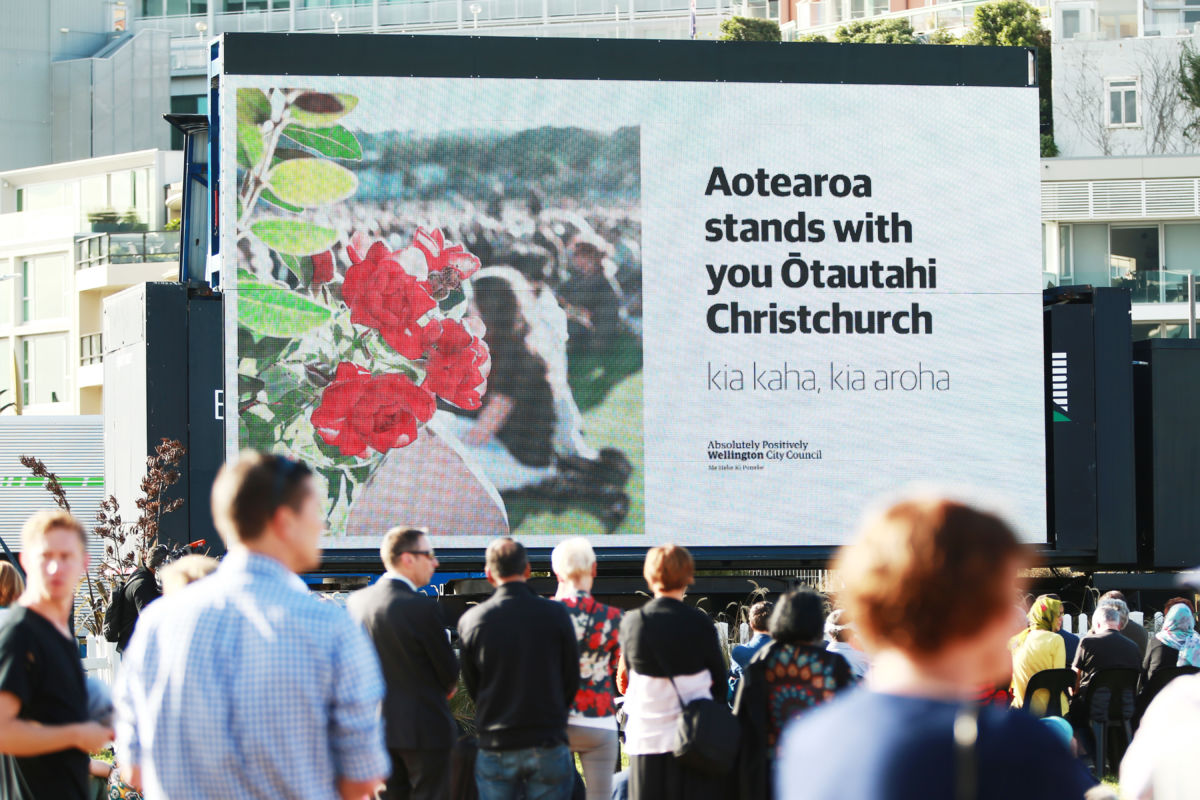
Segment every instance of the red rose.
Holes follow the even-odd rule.
[[[406,446],[417,438],[417,424],[428,422],[437,407],[433,396],[413,383],[406,375],[398,374],[373,375],[369,370],[349,362],[343,362],[338,365],[334,380],[323,389],[320,402],[311,417],[312,424],[325,443],[337,447],[343,456],[362,456],[370,447],[382,454],[393,448]]]
[[[414,234],[411,247],[406,251],[406,260],[412,260],[414,264],[422,260],[427,271],[424,284],[432,297],[440,301],[460,287],[462,282],[478,271],[481,265],[480,259],[468,252],[462,244],[447,245],[440,229],[427,230],[419,227]],[[419,253],[423,259],[413,259],[414,253]],[[420,272],[419,265],[415,271]]]
[[[600,633],[594,633],[589,638],[587,646],[589,650],[599,650],[603,641]]]
[[[424,345],[418,319],[436,307],[436,303],[419,281],[405,270],[382,242],[375,242],[364,253],[357,241],[347,249],[353,265],[347,270],[342,290],[344,300],[351,311],[351,322],[377,329],[388,345],[407,358],[416,359],[423,355]]]
[[[490,370],[490,353],[475,323],[469,322],[475,332],[459,321],[447,320],[440,323],[440,331],[433,343],[422,387],[461,409],[472,410],[480,408],[482,395],[486,389],[486,378]],[[427,329],[434,328],[433,322]]]
[[[334,260],[331,252],[327,251],[312,256],[314,270],[310,285],[317,285],[326,283],[332,280],[334,273]]]

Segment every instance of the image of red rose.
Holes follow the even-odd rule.
[[[323,389],[319,404],[311,416],[311,421],[318,434],[329,445],[337,447],[343,456],[363,456],[370,447],[380,453],[411,444],[418,436],[418,425],[428,422],[436,409],[436,401],[429,392],[416,385],[404,374],[373,375],[368,369],[349,362],[343,362],[338,365],[333,381]]]
[[[326,251],[312,256],[313,266],[313,275],[311,281],[311,285],[318,285],[327,283],[333,279],[335,266],[334,265],[334,258],[331,251]]]
[[[423,254],[428,273],[423,285],[436,300],[444,299],[480,268],[482,262],[461,244],[447,245],[440,229],[429,230],[419,227],[414,235],[411,247]]]
[[[440,322],[440,335],[433,341],[422,387],[448,402],[465,410],[475,410],[481,407],[481,398],[486,390],[486,378],[490,371],[490,353],[482,337],[481,323],[473,320],[466,325],[453,319]]]
[[[437,305],[421,282],[405,270],[382,242],[375,242],[364,252],[353,244],[347,248],[352,264],[346,272],[342,290],[343,297],[351,312],[351,322],[377,329],[387,344],[407,359],[417,359],[423,355],[424,344],[418,320]]]

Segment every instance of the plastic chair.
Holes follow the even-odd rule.
[[[1022,702],[1022,708],[1036,717],[1062,716],[1063,698],[1067,698],[1069,690],[1074,689],[1076,678],[1074,670],[1067,668],[1041,670],[1031,676],[1025,689]],[[1036,709],[1033,702],[1034,694],[1040,690],[1049,690],[1050,696],[1044,709]]]
[[[1135,730],[1140,723],[1141,718],[1152,701],[1165,686],[1177,677],[1200,673],[1200,667],[1190,666],[1167,666],[1158,668],[1148,683],[1137,696],[1134,723]]]
[[[1125,738],[1114,766],[1118,766],[1132,737],[1131,723],[1134,712],[1136,688],[1140,670],[1129,668],[1098,669],[1089,683],[1083,697],[1084,707],[1088,713],[1088,722],[1095,738],[1096,748],[1096,775],[1098,779],[1103,777],[1108,759],[1107,735],[1110,728],[1116,728],[1124,733]]]

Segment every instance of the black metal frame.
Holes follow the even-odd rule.
[[[1014,47],[763,43],[410,35],[381,36],[362,34],[228,34],[213,45],[213,59],[220,58],[223,75],[483,78],[882,85],[911,86],[1036,87],[1036,50]],[[837,548],[805,546],[731,547],[691,547],[699,568],[741,570],[785,568],[826,563]],[[322,573],[351,573],[377,570],[378,551],[363,549],[325,549]],[[647,548],[658,542],[649,542],[643,547],[600,548],[606,569],[637,574]],[[218,175],[218,81],[210,82],[211,193]],[[480,568],[485,551],[474,548],[439,551],[439,560],[450,567]],[[1078,563],[1079,558],[1095,558],[1095,552],[1048,553],[1056,563]],[[543,569],[549,562],[550,548],[533,548],[529,554],[532,562]],[[213,252],[217,252],[217,214],[213,214]]]

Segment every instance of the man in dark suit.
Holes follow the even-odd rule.
[[[494,539],[487,549],[485,573],[496,589],[491,598],[467,611],[459,621],[464,683],[475,702],[479,746],[475,775],[481,798],[488,800],[515,800],[520,797],[566,800],[571,797],[576,773],[568,747],[567,728],[568,711],[580,683],[579,655],[574,626],[564,605],[541,598],[525,583],[531,573],[524,547],[511,538]]]
[[[450,754],[458,732],[447,702],[457,685],[458,663],[448,641],[444,617],[436,600],[416,590],[430,582],[438,563],[424,530],[394,528],[385,533],[380,554],[387,571],[374,585],[354,593],[346,603],[351,615],[365,627],[378,653],[387,688],[383,708],[387,745],[393,766],[385,791],[388,799],[439,800],[450,795]]]

